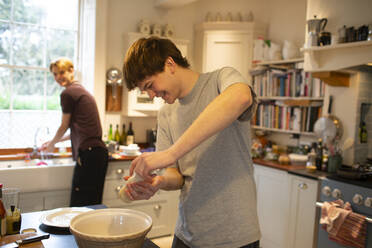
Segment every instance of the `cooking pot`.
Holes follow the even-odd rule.
[[[332,142],[341,138],[343,133],[343,130],[341,121],[335,116],[331,114],[332,105],[333,101],[333,97],[331,94],[329,97],[328,114],[325,116],[318,119],[315,123],[314,127],[314,131],[317,137],[322,139],[324,143],[328,145]]]

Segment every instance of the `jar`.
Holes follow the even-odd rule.
[[[331,43],[331,33],[329,32],[321,32],[319,40],[320,46],[330,45]]]

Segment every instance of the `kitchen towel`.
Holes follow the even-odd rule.
[[[359,248],[364,248],[365,246],[367,226],[366,216],[356,213],[351,211],[350,203],[346,202],[344,205],[342,200],[337,200],[337,201],[325,204],[325,206],[323,202],[321,222],[319,223],[324,224],[323,228],[327,229],[327,223],[326,225],[327,218],[323,218],[323,207],[325,212],[330,208],[328,204],[338,207],[332,210],[333,211],[339,212],[338,217],[340,220],[336,224],[333,220],[333,228],[337,228],[337,231],[331,228],[331,234],[329,231],[329,239],[334,241],[342,245],[347,246]],[[349,211],[349,212],[342,222],[345,212],[343,210]],[[335,217],[338,214],[332,213]],[[343,222],[340,224],[338,223]]]

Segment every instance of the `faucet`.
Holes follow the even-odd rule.
[[[37,139],[37,137],[39,132],[43,127],[38,127],[34,135],[34,145],[33,147],[32,156],[34,156],[38,154]],[[49,134],[49,128],[47,127],[45,127],[46,129],[46,133]],[[43,158],[43,152],[40,153]]]

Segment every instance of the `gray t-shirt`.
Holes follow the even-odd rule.
[[[228,127],[208,139],[177,161],[177,167],[184,177],[185,182],[180,194],[179,213],[175,233],[177,237],[191,247],[216,248],[230,248],[243,246],[261,239],[257,215],[256,200],[256,189],[253,174],[252,160],[250,155],[251,141],[249,120],[258,106],[256,96],[252,90],[253,103],[243,114]],[[191,92],[185,97],[172,104],[167,104],[159,111],[158,126],[157,150],[164,150],[171,146],[179,138],[206,107],[214,99],[229,86],[235,83],[244,83],[248,84],[238,71],[230,67],[225,67],[213,72],[201,74]]]

